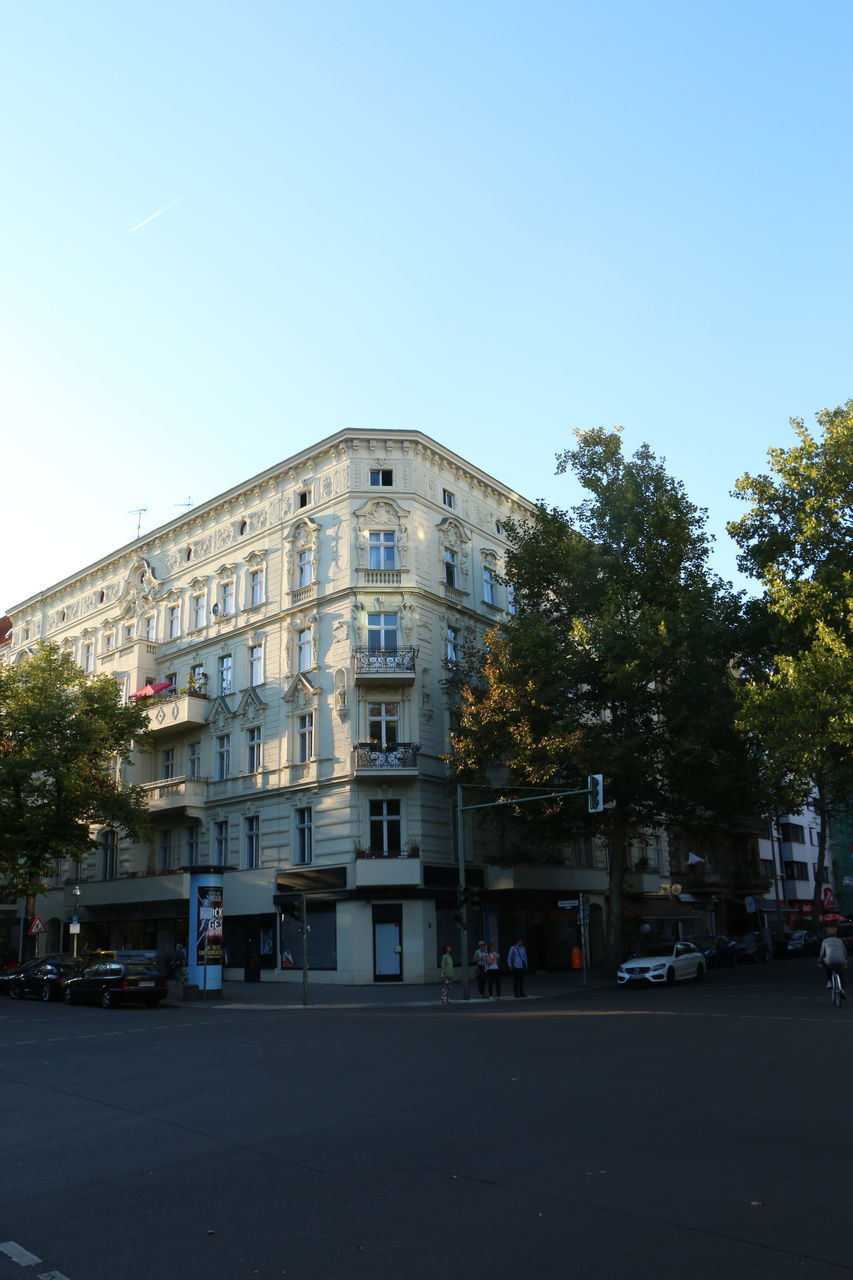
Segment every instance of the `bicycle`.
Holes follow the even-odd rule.
[[[835,1008],[840,1008],[843,1001],[843,989],[840,975],[837,968],[833,968],[831,975],[831,997],[832,1003]]]

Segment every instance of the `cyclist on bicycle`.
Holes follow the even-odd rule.
[[[827,979],[827,988],[831,987],[831,979],[833,971],[837,972],[840,980],[842,997],[846,998],[844,979],[848,961],[846,947],[842,939],[838,938],[835,929],[830,929],[822,942],[819,957],[819,961],[825,971]]]

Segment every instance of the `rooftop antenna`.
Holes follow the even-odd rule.
[[[137,514],[138,518],[137,523],[137,528],[136,537],[139,538],[141,531],[141,515],[147,511],[147,508],[131,509],[127,514]]]
[[[188,509],[193,506],[193,502],[191,497],[187,497],[189,498],[184,502],[173,504],[174,506],[179,507],[183,507]]]

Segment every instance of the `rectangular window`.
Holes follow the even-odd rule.
[[[160,832],[159,847],[159,869],[162,874],[170,871],[172,867],[172,831],[169,829],[165,829]]]
[[[506,588],[507,604],[507,609],[508,613],[514,616],[517,611],[515,588],[512,584],[507,584]]]
[[[203,664],[198,663],[192,666],[189,673],[188,680],[188,687],[193,690],[200,692],[204,692],[207,684],[207,676]]]
[[[264,681],[263,662],[263,646],[259,644],[250,646],[249,651],[249,682],[251,686],[260,685]]]
[[[368,649],[372,652],[379,650],[396,650],[398,642],[398,619],[396,613],[376,613],[367,615],[367,629]]]
[[[492,569],[487,566],[483,568],[483,598],[484,602],[490,605],[494,605],[496,600],[495,587],[495,576]]]
[[[809,864],[799,861],[786,861],[784,864],[784,878],[790,880],[798,880],[809,881]]]
[[[126,645],[132,643],[135,638],[136,628],[135,623],[128,623],[124,625],[123,632],[123,644]]]
[[[772,880],[774,879],[774,864],[772,859],[760,859],[760,865],[761,875],[766,878]]]
[[[219,695],[226,695],[232,693],[233,683],[233,666],[232,657],[229,653],[218,657],[218,691]]]
[[[247,773],[257,773],[262,767],[262,751],[261,730],[259,726],[253,726],[247,729]]]
[[[299,864],[306,864],[312,862],[313,850],[313,832],[312,811],[310,807],[296,809],[296,845],[294,861]]]
[[[204,627],[206,622],[206,597],[202,594],[193,595],[192,604],[192,616],[194,629],[200,629]]]
[[[249,577],[249,584],[250,606],[256,606],[264,603],[264,571],[261,569],[251,570]]]
[[[312,584],[314,580],[314,553],[313,548],[305,548],[298,553],[297,570],[297,588],[303,588]]]
[[[385,749],[397,746],[399,739],[399,702],[377,702],[368,704],[368,738],[370,742],[378,747]]]
[[[458,627],[448,625],[446,633],[446,658],[447,662],[455,663],[459,661],[460,653],[460,632]]]
[[[214,825],[214,861],[216,866],[223,866],[227,865],[228,857],[228,821],[217,821]]]
[[[313,737],[314,717],[312,712],[298,716],[297,723],[297,763],[306,763],[311,760],[313,753]]]
[[[455,588],[457,585],[457,553],[449,548],[445,548],[443,553],[444,565],[444,580],[446,585]]]
[[[245,858],[244,865],[246,869],[257,869],[260,864],[260,819],[258,815],[245,817]]]
[[[312,665],[312,636],[311,627],[299,629],[297,640],[297,669],[300,671],[305,671],[310,669]]]
[[[370,486],[392,487],[393,483],[393,471],[389,469],[370,469]]]
[[[221,591],[221,611],[223,616],[229,616],[233,615],[235,606],[235,586],[233,582],[227,582],[222,584]]]
[[[443,503],[448,509],[453,509],[455,505],[455,501],[454,494],[447,489],[443,489]]]
[[[115,830],[109,829],[102,832],[101,838],[103,846],[103,880],[114,880],[117,875],[117,834]]]
[[[115,631],[105,633],[103,640],[104,651],[109,652],[113,650],[115,646]]]
[[[230,773],[230,735],[221,735],[216,738],[216,780],[223,780],[229,777]]]
[[[174,748],[163,749],[161,760],[161,779],[172,779],[175,775],[175,753]]]
[[[188,744],[187,753],[187,777],[192,780],[199,780],[201,776],[201,742],[193,742]]]
[[[144,619],[145,637],[146,641],[153,642],[156,638],[156,619],[155,615],[149,615]]]
[[[396,539],[393,531],[370,531],[369,536],[369,569],[374,570],[396,570]]]
[[[197,866],[199,859],[199,845],[198,828],[195,826],[189,826],[186,831],[186,865],[191,866]]]
[[[94,669],[94,644],[91,642],[87,642],[84,647],[83,652],[83,669],[85,673],[92,673]]]
[[[785,822],[780,824],[782,842],[792,843],[805,844],[805,829],[803,825]]]
[[[400,853],[401,847],[401,804],[399,800],[382,799],[369,801],[370,851],[390,857]]]
[[[177,672],[168,673],[164,678],[164,683],[170,687],[163,690],[163,694],[170,694],[175,692],[177,688]]]
[[[180,607],[177,605],[170,605],[167,610],[167,634],[169,639],[176,638],[180,635]]]
[[[310,490],[306,489],[299,491],[297,498],[297,504],[300,509],[303,509],[309,506],[311,502],[311,495]]]

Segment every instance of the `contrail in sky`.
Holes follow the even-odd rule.
[[[168,204],[130,229],[133,232],[137,231],[153,220],[157,218],[181,202],[187,196],[183,195]]]

